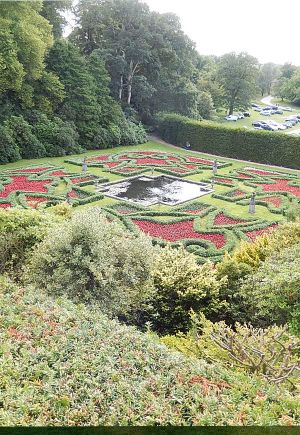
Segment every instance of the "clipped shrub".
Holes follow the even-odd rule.
[[[54,216],[34,210],[8,209],[10,210],[0,210],[0,273],[7,272],[17,276],[30,252],[36,244],[42,241],[51,227],[58,222],[58,218]]]
[[[37,247],[32,256],[27,273],[27,281],[34,284],[36,288],[44,289],[55,295],[66,295],[78,302],[97,303],[103,311],[112,315],[125,313],[132,306],[137,306],[149,294],[151,287],[150,273],[152,264],[152,256],[153,248],[150,240],[145,236],[137,237],[127,233],[121,225],[115,222],[108,222],[99,209],[93,209],[80,213],[76,213],[72,218],[53,229],[45,240]]]
[[[282,324],[289,323],[298,334],[300,333],[300,243],[291,247],[283,249],[271,256],[260,266],[256,273],[250,275],[245,278],[241,287],[241,293],[244,297],[250,314],[254,322],[259,325]]]
[[[251,131],[241,128],[234,128],[207,121],[198,121],[177,114],[159,113],[156,120],[157,131],[164,140],[177,145],[184,145],[188,140],[194,150],[227,157],[241,159],[261,163],[271,164],[298,169],[300,168],[300,138],[282,133],[274,134],[264,131]]]
[[[20,289],[0,279],[1,345],[0,371],[1,393],[0,424],[6,426],[136,426],[245,425],[284,425],[287,420],[293,425],[299,424],[298,397],[280,385],[272,385],[256,376],[234,371],[217,364],[208,364],[195,358],[190,359],[177,352],[171,351],[147,334],[143,334],[114,320],[109,320],[99,310],[73,304],[63,296],[56,301],[41,291],[37,292],[29,288]]]
[[[166,247],[158,250],[155,256],[152,274],[155,290],[155,295],[152,301],[152,310],[150,318],[154,329],[160,333],[173,333],[179,331],[185,331],[189,328],[190,322],[190,318],[189,313],[191,309],[204,312],[205,314],[213,317],[218,310],[223,307],[223,302],[219,300],[219,293],[221,288],[226,282],[226,278],[217,279],[217,273],[212,263],[207,261],[204,265],[199,265],[195,255],[186,251],[182,246],[176,249],[168,245]]]

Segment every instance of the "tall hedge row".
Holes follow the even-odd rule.
[[[261,131],[252,131],[245,129],[228,127],[220,125],[207,121],[197,121],[180,115],[167,113],[157,115],[157,130],[159,134],[164,140],[177,145],[183,145],[188,141],[191,145],[193,150],[195,150],[227,157],[252,161],[260,163],[270,164],[298,169],[300,168],[300,137],[295,137],[285,133]]]

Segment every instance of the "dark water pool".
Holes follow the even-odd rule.
[[[211,188],[210,184],[194,182],[180,179],[170,176],[161,176],[155,177],[140,176],[114,183],[109,183],[101,187],[101,192],[105,195],[122,200],[126,200],[144,205],[151,205],[159,203],[170,205],[175,205],[207,194],[213,192]]]

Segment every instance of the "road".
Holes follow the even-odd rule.
[[[272,102],[272,98],[274,98],[270,95],[266,97],[265,97],[262,99],[261,100],[262,103],[266,105],[270,105]]]

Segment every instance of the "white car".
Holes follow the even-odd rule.
[[[262,110],[261,112],[260,110],[260,114],[266,116],[271,116],[272,115],[271,111],[266,111]]]
[[[238,120],[238,116],[234,115],[229,115],[224,118],[228,121],[236,121]]]

